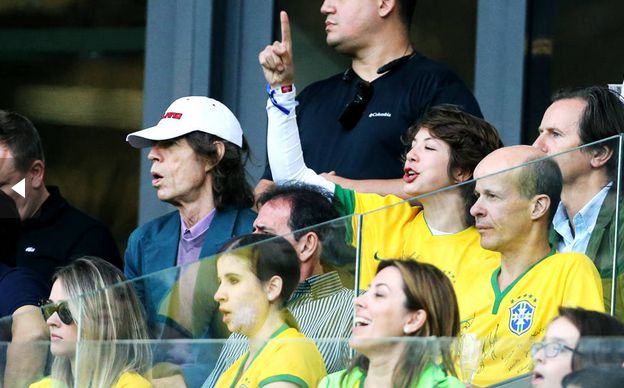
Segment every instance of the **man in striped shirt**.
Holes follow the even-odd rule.
[[[349,262],[348,258],[335,256],[344,256],[349,250],[345,243],[345,224],[335,222],[310,229],[301,229],[339,218],[328,197],[314,187],[298,184],[296,185],[276,186],[263,194],[258,201],[260,208],[254,224],[254,233],[270,233],[284,236],[294,247],[301,262],[301,272],[300,283],[289,301],[287,306],[297,320],[302,334],[317,341],[317,346],[324,360],[326,369],[330,373],[345,368],[348,360],[348,345],[346,339],[350,336],[353,316],[353,290],[343,287],[337,271],[324,272],[323,267],[330,263]],[[222,372],[247,350],[246,343],[239,334],[232,334],[228,339],[211,374],[204,384],[204,387],[212,387]],[[343,341],[329,341],[336,338],[343,338]]]

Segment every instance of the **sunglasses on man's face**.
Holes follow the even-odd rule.
[[[39,302],[44,318],[47,321],[54,313],[58,314],[59,318],[64,324],[69,325],[73,323],[74,321],[66,301],[62,301],[58,303],[55,303],[48,299],[44,299]]]
[[[348,103],[338,119],[345,129],[353,129],[359,121],[363,114],[373,94],[372,86],[369,82],[361,81],[356,85],[356,92],[352,101]]]

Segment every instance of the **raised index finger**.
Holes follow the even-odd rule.
[[[286,12],[281,10],[280,14],[281,34],[282,39],[282,43],[287,44],[290,48],[292,43],[291,39],[291,35],[288,16]]]

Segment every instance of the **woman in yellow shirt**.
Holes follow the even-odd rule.
[[[297,323],[285,305],[298,284],[300,277],[300,262],[293,248],[285,238],[266,235],[254,234],[237,237],[226,244],[217,260],[217,274],[220,285],[214,296],[223,315],[223,320],[230,331],[242,334],[248,338],[249,350],[221,375],[217,383],[217,387],[315,387],[326,373],[323,360],[314,343],[298,331]]]
[[[152,387],[151,383],[140,375],[151,365],[151,353],[149,345],[143,341],[148,339],[147,331],[140,303],[131,285],[127,283],[122,284],[126,279],[122,272],[111,264],[99,258],[93,257],[83,257],[62,268],[55,273],[49,300],[42,301],[42,311],[50,331],[50,350],[54,357],[50,376],[29,386],[33,388],[62,387],[99,388],[147,388]],[[131,340],[120,344],[117,340]]]

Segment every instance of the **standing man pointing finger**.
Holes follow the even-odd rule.
[[[318,172],[336,171],[327,178],[345,187],[364,192],[402,195],[402,166],[401,157],[404,152],[401,136],[428,108],[444,103],[457,104],[470,113],[481,116],[477,102],[461,80],[447,68],[417,53],[409,39],[409,28],[415,6],[415,0],[325,0],[320,9],[325,16],[326,43],[351,59],[351,66],[343,72],[308,86],[298,96],[297,119],[304,155],[310,168]],[[269,93],[294,93],[294,70],[292,62],[292,43],[287,15],[283,11],[280,15],[282,40],[266,47],[258,56],[270,88]],[[271,177],[268,167],[255,192],[259,192]]]

